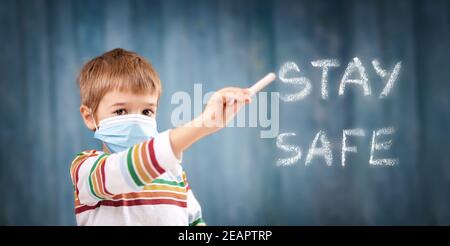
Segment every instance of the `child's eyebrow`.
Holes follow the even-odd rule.
[[[117,102],[119,103],[115,103],[109,107],[123,106],[124,106],[127,104],[123,102]]]
[[[128,104],[124,102],[123,102],[117,102],[119,103],[115,103],[109,107],[124,106]],[[151,107],[155,107],[158,105],[155,103],[146,103],[146,105]]]

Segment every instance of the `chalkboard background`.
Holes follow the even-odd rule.
[[[294,61],[300,66],[301,74],[312,79],[312,94],[300,102],[280,104],[280,132],[294,132],[298,135],[288,141],[302,147],[304,158],[291,167],[276,167],[276,160],[287,156],[275,146],[275,139],[260,139],[258,128],[229,128],[197,144],[185,153],[183,162],[193,189],[202,206],[206,223],[214,225],[450,225],[450,5],[448,1],[180,1],[71,1],[1,0],[0,5],[0,79],[1,83],[0,158],[0,225],[75,225],[69,167],[75,154],[83,149],[98,148],[98,144],[84,126],[78,112],[80,100],[74,78],[84,62],[112,48],[119,47],[136,51],[149,59],[160,73],[164,88],[158,119],[160,131],[171,127],[170,116],[175,105],[170,104],[171,95],[177,91],[193,92],[193,83],[202,83],[204,91],[212,91],[228,85],[247,86],[271,70],[277,72],[283,62]],[[359,57],[368,71],[373,91],[378,94],[382,87],[369,62],[377,57],[385,68],[391,68],[398,60],[403,62],[401,74],[390,96],[382,101],[375,96],[364,97],[359,89],[348,90],[342,98],[337,95],[338,85],[347,64],[355,56]],[[388,126],[396,127],[393,149],[387,154],[399,158],[399,165],[392,167],[372,167],[368,163],[372,130]],[[308,148],[318,130],[325,130],[333,143],[334,162],[330,168],[319,160],[305,168],[304,159]],[[365,128],[367,137],[354,140],[359,153],[350,155],[345,169],[340,166],[340,144],[343,128]],[[311,67],[310,62],[322,58],[335,58],[341,60],[341,67],[330,70],[330,98],[326,101],[320,98],[320,69]],[[269,87],[269,91],[285,91],[293,89],[278,80]]]

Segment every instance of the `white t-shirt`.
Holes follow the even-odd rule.
[[[124,151],[110,154],[95,150],[80,152],[72,163],[70,172],[74,189],[76,221],[78,225],[179,225],[183,226],[192,225],[205,225],[201,213],[201,208],[188,183],[185,173],[180,165],[181,161],[176,158],[171,147],[168,130],[158,135],[152,139],[136,145]]]

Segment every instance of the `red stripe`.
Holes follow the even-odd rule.
[[[150,142],[148,149],[149,149],[151,160],[153,165],[160,175],[164,173],[165,171],[159,164],[157,160],[156,159],[154,151],[154,137]]]
[[[128,206],[151,205],[173,205],[185,208],[187,207],[187,202],[183,202],[170,199],[138,199],[134,200],[119,200],[115,201],[111,200],[105,200],[99,201],[96,205],[90,206],[86,205],[76,208],[75,211],[76,214],[86,211],[95,209],[101,206],[119,207]]]
[[[106,179],[104,167],[106,163],[106,158],[104,158],[101,164],[99,165],[101,165],[101,169],[102,181],[103,188],[105,192],[106,193],[111,196],[113,196],[113,194],[112,194],[107,190],[106,185]]]

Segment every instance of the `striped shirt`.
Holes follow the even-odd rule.
[[[78,225],[204,225],[200,206],[188,184],[185,172],[182,170],[181,161],[176,158],[172,150],[169,137],[169,131],[165,131],[154,138],[136,145],[124,151],[111,154],[94,150],[81,152],[75,158],[72,163],[70,172],[74,190],[76,220]]]

